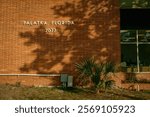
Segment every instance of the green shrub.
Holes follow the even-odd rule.
[[[110,76],[111,76],[110,74],[115,72],[115,64],[111,62],[102,63],[98,63],[94,60],[96,59],[90,58],[86,58],[88,59],[85,59],[79,63],[76,63],[75,66],[79,74],[79,78],[83,78],[84,80],[88,80],[88,78],[90,78],[96,89],[103,89],[112,88],[112,87],[115,82],[112,80],[110,80]]]

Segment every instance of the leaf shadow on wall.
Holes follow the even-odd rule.
[[[102,61],[106,61],[110,59],[113,60],[119,61],[117,51],[119,48],[119,44],[114,46],[115,43],[119,43],[119,6],[117,2],[113,0],[79,0],[75,2],[66,2],[61,5],[57,5],[53,7],[54,14],[58,19],[61,17],[68,17],[70,21],[74,21],[76,23],[73,25],[64,25],[63,30],[58,28],[58,31],[56,35],[52,35],[48,33],[45,33],[45,26],[40,26],[36,28],[34,32],[20,32],[20,36],[27,39],[25,45],[30,46],[35,43],[38,47],[31,53],[36,55],[36,58],[30,64],[25,64],[19,69],[23,72],[35,71],[40,74],[45,73],[43,74],[56,73],[64,73],[75,74],[75,70],[74,65],[77,62],[81,61],[81,59],[89,57],[94,57],[98,60]]]

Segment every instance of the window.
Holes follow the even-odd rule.
[[[150,72],[150,30],[122,30],[120,31],[121,35],[121,64],[125,69],[128,72]]]
[[[121,28],[120,32],[121,42],[121,64],[124,70],[128,72],[150,72],[150,19],[150,0],[120,0],[120,8],[121,6],[120,13],[120,19],[121,23],[120,24]]]

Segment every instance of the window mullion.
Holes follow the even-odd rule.
[[[140,72],[140,67],[139,54],[139,41],[138,30],[136,30],[136,38],[137,44],[136,42],[137,46],[137,72]]]

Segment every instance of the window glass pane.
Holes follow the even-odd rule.
[[[124,67],[127,72],[137,72],[137,51],[136,46],[137,48],[136,44],[121,44],[121,61],[122,67]]]
[[[146,42],[150,42],[150,30],[141,30],[137,31],[139,32],[138,37],[139,35],[139,42]],[[148,43],[144,43],[146,44]]]
[[[121,42],[136,42],[136,31],[134,30],[121,30]]]
[[[150,71],[150,44],[140,44],[139,47],[139,53],[140,67],[140,72],[146,72]]]

